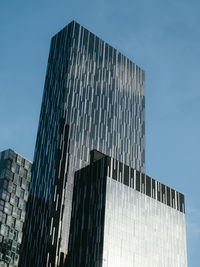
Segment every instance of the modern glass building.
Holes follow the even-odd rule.
[[[12,150],[8,149],[0,153],[0,267],[11,267],[18,266],[20,252],[20,248],[22,240],[22,231],[23,225],[25,218],[25,213],[26,205],[28,197],[29,186],[31,177],[31,169],[32,165],[31,162]]]
[[[132,266],[141,267],[187,267],[185,221],[185,212],[184,195],[153,179],[143,173],[136,170],[114,159],[104,155],[100,156],[98,151],[93,151],[92,161],[91,164],[76,172],[75,176],[70,237],[68,259],[66,266],[75,267],[79,266],[84,267],[128,267]]]
[[[145,175],[145,72],[115,49],[77,23],[73,21],[53,37],[51,43],[36,143],[32,172],[32,178],[26,215],[19,266],[24,267],[84,266],[93,267],[124,267],[128,266],[145,267],[186,267],[185,220],[184,196],[176,191],[156,181]],[[90,156],[92,160],[90,165]]]
[[[51,43],[42,103],[33,166],[32,179],[23,244],[23,250],[21,266],[62,266],[68,253],[68,244],[71,214],[72,197],[75,171],[89,164],[90,160],[90,149],[96,149],[140,171],[145,171],[145,120],[144,71],[115,49],[77,23],[73,21],[52,38]]]

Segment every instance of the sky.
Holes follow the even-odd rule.
[[[79,0],[36,0],[32,1],[22,0],[0,0],[0,151],[11,148],[32,161],[33,156],[38,124],[50,42],[51,37],[73,19],[120,51],[145,71],[146,75],[146,173],[157,180],[185,194],[186,204],[188,267],[199,267],[200,227],[200,204],[199,195],[200,181],[199,177],[200,171],[200,39],[200,1],[196,0],[100,0]]]

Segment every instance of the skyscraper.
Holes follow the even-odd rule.
[[[128,267],[132,266],[141,267],[158,267],[162,266],[171,267],[187,267],[186,239],[185,226],[185,211],[184,196],[180,193],[136,170],[110,157],[103,155],[96,151],[92,151],[91,163],[87,166],[75,173],[74,189],[70,235],[68,259],[66,266],[75,267],[79,266],[84,267]]]
[[[31,177],[31,169],[32,165],[31,162],[12,150],[8,149],[0,153],[0,266],[7,266],[11,267],[18,266],[20,250],[22,239],[22,231],[23,225],[25,218],[25,210],[28,197],[29,186]]]
[[[38,131],[36,143],[32,176],[32,182],[23,239],[23,247],[21,259],[21,266],[62,266],[68,253],[68,246],[74,176],[74,172],[89,164],[90,160],[90,150],[96,149],[105,154],[118,160],[139,171],[145,172],[145,118],[144,71],[115,49],[74,21],[52,38],[46,76]]]

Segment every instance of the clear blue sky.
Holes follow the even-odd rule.
[[[1,0],[0,7],[0,135],[0,151],[9,147],[31,160],[33,155],[41,102],[49,48],[50,38],[58,31],[73,19],[78,22],[116,48],[145,70],[146,74],[146,168],[147,174],[164,183],[184,193],[186,197],[188,255],[189,267],[199,267],[200,229],[200,202],[199,197],[200,177],[200,1],[196,0],[122,0],[98,0],[71,1],[65,0],[38,0],[30,1],[20,0],[16,1],[6,0]]]

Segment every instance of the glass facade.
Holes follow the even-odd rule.
[[[119,267],[128,267],[132,266],[143,267],[187,267],[185,214],[135,190],[108,177],[107,176],[105,219],[103,250],[103,267],[108,267],[112,266]]]
[[[52,38],[49,56],[42,103],[32,171],[32,179],[27,207],[19,266],[50,267],[57,266],[84,267],[120,266],[187,267],[185,236],[185,212],[184,195],[169,187],[145,175],[145,72],[115,49],[77,23],[73,21]],[[17,196],[13,200],[17,206],[24,194],[15,183],[11,191]],[[11,226],[19,224],[10,217],[9,222]],[[16,166],[14,170],[20,174],[21,168]],[[13,214],[19,215],[17,210],[13,209]],[[2,222],[7,219],[2,214]],[[4,193],[4,200],[9,197]],[[9,213],[12,208],[6,207]]]
[[[31,176],[31,169],[32,165],[30,161],[29,161],[12,150],[8,149],[0,153],[0,266],[11,267],[18,266],[20,251],[21,244],[22,240],[22,231],[23,225],[25,218],[25,213],[26,205],[28,198],[29,187]]]
[[[123,162],[139,171],[145,171],[145,120],[144,71],[112,47],[77,23],[73,21],[53,37],[51,43],[42,103],[35,151],[31,185],[23,243],[23,249],[21,266],[58,266],[62,266],[68,252],[68,245],[74,177],[75,171],[89,164],[90,150],[96,149]]]
[[[81,170],[76,172],[75,177],[72,211],[72,218],[70,232],[69,259],[68,266],[75,267],[77,266],[88,267],[92,266],[97,267],[128,267],[132,266],[143,267],[187,267],[186,239],[185,224],[184,196],[180,193],[166,186],[138,171],[110,157],[104,156]],[[160,198],[158,188],[165,188],[166,193],[162,192],[162,198]],[[154,195],[154,188],[156,188],[156,192]],[[139,182],[136,181],[139,176]]]

